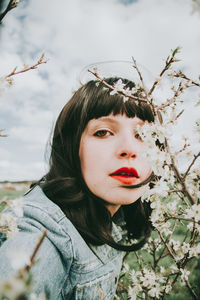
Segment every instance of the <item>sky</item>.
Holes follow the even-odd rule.
[[[194,78],[198,78],[200,63],[199,59],[200,47],[200,13],[193,9],[192,0],[75,0],[71,1],[61,0],[57,1],[49,0],[22,0],[18,6],[7,14],[0,28],[0,77],[10,73],[16,65],[19,69],[25,64],[34,65],[43,52],[48,60],[46,64],[39,66],[37,70],[33,70],[15,77],[13,86],[0,91],[0,129],[4,128],[8,137],[0,139],[0,181],[7,180],[14,181],[38,179],[48,171],[48,144],[55,121],[61,109],[70,98],[74,90],[78,87],[83,68],[87,65],[102,61],[119,60],[130,61],[132,56],[154,76],[158,75],[170,51],[178,46],[182,47],[178,67]],[[187,106],[190,112],[185,117],[184,127],[186,131],[192,121],[199,113],[192,108],[189,94]]]

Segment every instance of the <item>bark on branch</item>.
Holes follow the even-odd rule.
[[[0,14],[0,25],[2,21],[5,16],[8,12],[16,7],[17,7],[17,6],[19,2],[19,1],[14,0],[10,0],[5,10],[1,13]]]

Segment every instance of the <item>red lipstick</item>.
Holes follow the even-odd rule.
[[[139,176],[136,169],[134,168],[123,167],[110,174],[110,175],[112,178],[117,180],[124,184],[132,184],[136,182],[139,177]]]

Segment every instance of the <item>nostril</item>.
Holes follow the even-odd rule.
[[[122,155],[120,156],[125,157],[126,155],[126,153],[124,152],[120,154]]]
[[[132,155],[128,153],[124,152],[123,152],[119,155],[122,157],[126,157],[127,156],[132,158],[136,158],[136,154],[132,154]]]

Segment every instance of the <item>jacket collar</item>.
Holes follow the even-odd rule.
[[[90,243],[90,247],[93,252],[103,264],[105,264],[113,258],[118,255],[120,251],[123,255],[124,253],[125,252],[118,250],[117,250],[106,244],[99,246],[91,245]],[[118,226],[114,223],[112,223],[113,227],[112,234],[112,236],[115,241],[116,242],[120,242],[118,241],[122,240],[122,235],[120,231],[120,227]]]

